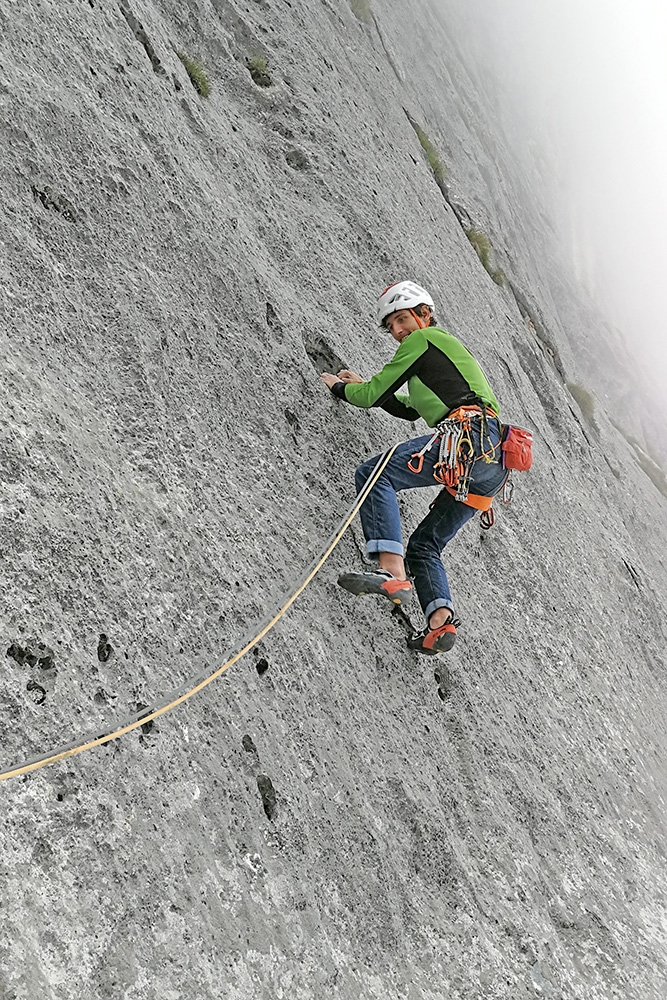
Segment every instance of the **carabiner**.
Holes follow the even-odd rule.
[[[424,456],[431,448],[440,435],[437,429],[420,452],[413,453],[410,460],[408,460],[407,465],[408,469],[415,474],[419,474],[422,470],[424,462]],[[414,458],[418,459],[417,468],[413,467],[412,462]]]
[[[501,498],[503,504],[507,505],[511,502],[514,490],[514,484],[511,478],[511,471],[510,469],[503,484]]]

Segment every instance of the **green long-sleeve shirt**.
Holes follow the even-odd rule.
[[[436,326],[413,331],[402,341],[391,361],[366,383],[336,383],[332,389],[335,395],[354,405],[365,408],[379,406],[396,416],[415,421],[420,415],[430,426],[434,426],[445,417],[450,410],[481,400],[499,414],[499,405],[479,364],[459,340]],[[396,392],[407,382],[408,395]]]

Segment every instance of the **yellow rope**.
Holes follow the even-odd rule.
[[[0,773],[0,781],[28,773],[111,741],[165,714],[199,692],[220,676],[259,642],[274,626],[308,585],[329,557],[345,533],[388,463],[397,447],[398,443],[388,450],[376,466],[371,476],[360,493],[355,504],[323,554],[299,586],[275,615],[252,640],[212,673],[169,702],[102,736],[86,739],[82,742],[64,749],[56,750],[39,758],[13,767]]]

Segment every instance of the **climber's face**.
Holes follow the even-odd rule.
[[[389,331],[394,340],[400,343],[411,333],[420,328],[420,323],[412,310],[406,309],[402,309],[390,314],[384,321],[386,329]],[[430,319],[430,311],[428,306],[422,306],[422,324],[427,327]]]

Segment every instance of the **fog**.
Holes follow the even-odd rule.
[[[667,383],[667,350],[663,329],[667,219],[667,10],[663,0],[451,0],[447,8],[466,22],[468,47],[498,78],[503,117],[512,116],[541,147],[554,170],[550,195],[565,247],[582,281],[588,286],[610,321],[620,329],[646,368],[666,387]]]

